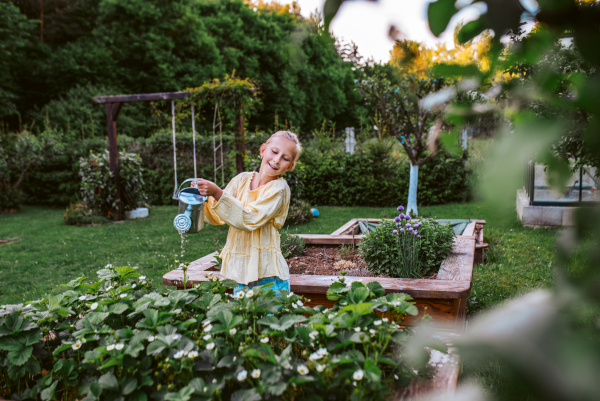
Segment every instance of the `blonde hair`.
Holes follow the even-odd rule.
[[[302,152],[302,147],[296,134],[289,131],[278,131],[272,135],[271,136],[265,143],[267,144],[271,142],[274,138],[279,137],[284,137],[289,140],[294,142],[296,145],[296,151],[294,157],[294,163],[298,160]]]

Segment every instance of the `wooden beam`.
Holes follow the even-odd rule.
[[[117,137],[116,122],[122,106],[122,103],[106,103],[107,119],[107,127],[109,143],[109,164],[110,170],[113,174],[116,191],[116,198],[118,209],[112,211],[114,218],[119,221],[123,219],[123,208],[120,199],[120,179],[118,161],[118,154]]]
[[[167,92],[163,93],[157,93],[141,94],[125,95],[107,96],[103,96],[95,97],[94,101],[98,103],[118,103],[127,102],[150,101],[158,101],[165,100],[182,99],[186,98],[189,94],[189,92]]]

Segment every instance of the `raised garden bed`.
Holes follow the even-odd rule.
[[[419,316],[406,318],[405,324],[410,325],[426,314],[432,317],[435,325],[442,328],[460,331],[464,330],[467,299],[470,294],[473,268],[476,256],[476,243],[479,238],[483,243],[483,227],[486,221],[474,220],[467,225],[462,235],[457,236],[451,254],[444,260],[435,279],[416,279],[346,276],[347,283],[359,280],[363,282],[378,281],[388,293],[404,293],[413,297],[419,312]],[[326,292],[330,285],[338,279],[337,275],[322,275],[290,274],[291,291],[310,299],[309,306],[323,305],[330,308],[334,302],[327,299]],[[337,247],[343,244],[357,244],[362,241],[362,235],[359,234],[358,219],[353,219],[330,235],[306,234],[298,234],[303,238],[308,246]],[[188,286],[205,281],[207,274],[212,273],[214,277],[223,278],[215,268],[213,260],[216,252],[190,263],[188,270]],[[179,268],[163,275],[163,284],[183,288],[183,272]],[[376,223],[382,219],[362,219],[360,220]]]

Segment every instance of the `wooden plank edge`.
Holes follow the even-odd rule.
[[[357,224],[358,220],[356,219],[352,219],[345,224],[332,233],[331,235],[343,235],[345,232],[356,224]]]

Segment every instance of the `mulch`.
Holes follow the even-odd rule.
[[[349,262],[353,262],[354,266],[347,264],[340,255],[339,248],[327,247],[311,247],[306,248],[302,255],[285,259],[289,265],[289,274],[314,275],[320,275],[339,276],[341,271],[345,270],[348,276],[363,277],[391,277],[387,275],[374,276],[367,268],[357,249],[351,252],[351,255],[345,259]],[[430,276],[422,277],[425,279],[437,279],[437,272]],[[340,264],[336,265],[339,261]]]
[[[288,263],[290,274],[317,275],[330,275],[334,276],[339,275],[341,270],[346,270],[348,276],[374,277],[367,269],[356,248],[346,260],[355,264],[353,266],[343,262],[338,265],[336,270],[336,263],[343,260],[339,253],[339,248],[315,247],[308,247],[302,255],[286,259]]]

